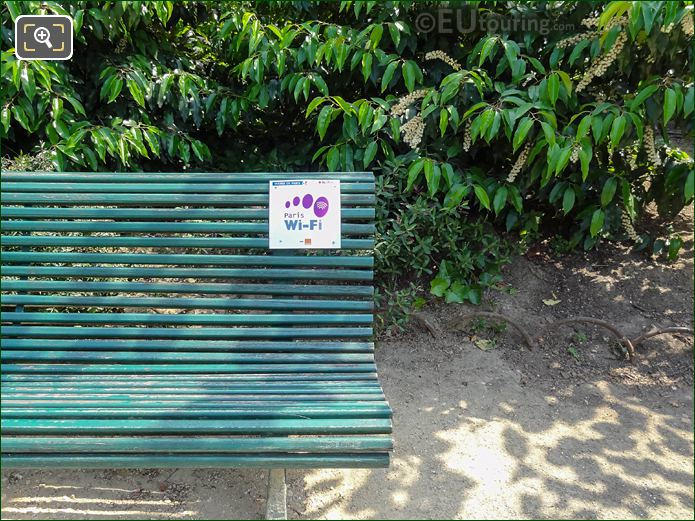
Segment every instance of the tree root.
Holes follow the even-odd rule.
[[[694,334],[693,329],[686,327],[669,327],[661,329],[654,328],[648,332],[644,333],[638,337],[635,338],[631,341],[634,347],[635,346],[639,345],[645,340],[652,337],[664,334],[688,334],[692,336]]]
[[[534,346],[533,340],[525,329],[511,318],[501,313],[477,311],[469,313],[460,317],[459,318],[460,322],[463,322],[471,318],[480,317],[491,318],[505,321],[513,326],[522,336],[530,351]],[[453,328],[457,328],[461,323],[452,326]]]
[[[439,331],[425,314],[421,312],[417,312],[412,314],[413,318],[414,318],[423,326],[424,326],[433,338],[439,338]]]
[[[556,327],[573,323],[590,323],[605,328],[612,332],[617,339],[627,350],[629,360],[634,360],[635,354],[634,345],[629,338],[625,335],[615,326],[603,320],[590,317],[575,317],[557,321],[546,326],[547,328]]]
[[[627,351],[627,357],[629,361],[634,362],[636,355],[635,348],[643,343],[646,339],[665,334],[683,334],[694,335],[693,329],[686,327],[676,327],[654,328],[631,339],[614,325],[604,320],[591,317],[584,317],[580,316],[559,320],[546,325],[543,329],[556,328],[565,325],[576,323],[587,323],[602,327],[610,331]],[[462,323],[472,318],[481,317],[502,320],[512,325],[522,336],[528,348],[532,350],[535,344],[533,339],[525,329],[513,319],[501,313],[479,311],[468,313],[460,317],[451,327],[459,330]],[[423,322],[433,335],[429,325],[424,319],[418,316],[419,320]]]

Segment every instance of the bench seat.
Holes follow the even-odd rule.
[[[2,173],[2,348],[2,464],[10,467],[139,468],[166,467],[383,467],[389,464],[391,412],[377,377],[372,337],[374,179],[370,173],[228,174]],[[268,250],[268,180],[317,178],[341,180],[342,249],[299,252]]]

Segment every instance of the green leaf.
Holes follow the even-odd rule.
[[[195,155],[199,161],[203,162],[206,156],[205,145],[201,142],[197,140],[191,140],[191,146]]]
[[[575,199],[576,195],[573,187],[567,187],[564,192],[563,199],[563,206],[562,206],[564,214],[566,215],[570,212],[573,207],[575,203]]]
[[[27,116],[23,109],[18,105],[14,105],[11,109],[12,114],[14,115],[14,119],[25,129],[31,133],[31,130]]]
[[[663,121],[663,125],[665,126],[674,114],[676,107],[676,103],[677,97],[676,93],[673,89],[669,88],[665,91],[664,96]]]
[[[417,179],[424,166],[425,162],[425,158],[420,158],[411,164],[408,170],[407,177],[407,185],[406,190],[409,192]]]
[[[93,151],[89,147],[85,146],[81,150],[92,171],[96,171],[98,168],[98,163],[97,158]]]
[[[351,144],[346,144],[341,147],[342,153],[341,162],[342,160],[342,171],[354,171],[355,169],[353,161],[353,150]]]
[[[431,290],[431,294],[432,294],[438,297],[443,297],[450,284],[450,280],[439,276],[435,278],[430,282]]]
[[[560,150],[555,168],[555,175],[559,174],[567,165],[572,151],[572,146],[570,145],[565,147]]]
[[[474,189],[475,194],[481,205],[490,211],[490,202],[489,197],[486,191],[481,185],[475,184]]]
[[[377,141],[375,140],[369,143],[365,150],[363,160],[363,164],[364,168],[367,168],[374,158],[377,150]]]
[[[556,136],[555,131],[549,123],[543,121],[540,123],[545,137],[548,144],[552,146],[556,143]]]
[[[544,75],[546,74],[546,70],[545,68],[539,60],[530,56],[528,58],[534,68],[541,74]]]
[[[432,196],[437,193],[441,178],[441,167],[435,164],[431,170],[431,173],[428,177],[428,169],[426,163],[425,168],[425,174],[428,187],[428,191],[430,196]]]
[[[480,55],[479,63],[479,67],[481,67],[485,60],[488,56],[494,47],[498,40],[498,36],[490,36],[485,42],[482,47]]]
[[[695,176],[695,171],[690,170],[685,183],[684,188],[684,198],[686,202],[690,201],[693,197],[695,189],[695,181],[694,174]]]
[[[321,110],[317,119],[317,128],[319,135],[321,141],[322,141],[326,133],[328,127],[330,123],[331,115],[334,108],[329,105],[325,105]]]
[[[610,133],[611,145],[614,149],[618,145],[623,134],[625,129],[626,123],[626,119],[624,115],[619,115],[613,122]]]
[[[127,81],[127,85],[130,92],[133,98],[140,106],[144,108],[145,104],[144,95],[138,83],[134,79],[130,78]]]
[[[513,139],[513,150],[516,151],[523,142],[532,126],[533,126],[533,121],[528,117],[524,117],[519,124]]]
[[[578,129],[575,138],[578,142],[580,140],[588,134],[591,125],[592,119],[592,115],[586,115],[581,121],[578,126]]]
[[[640,106],[645,100],[651,96],[658,90],[658,86],[654,85],[650,85],[641,90],[635,97],[630,104],[630,110],[634,110]]]
[[[391,130],[391,136],[395,143],[400,143],[400,121],[396,118],[390,118],[389,123]]]
[[[678,254],[682,246],[683,242],[679,237],[673,237],[669,240],[668,255],[668,259],[672,261],[676,260],[678,258]]]
[[[598,209],[593,212],[591,220],[590,229],[590,233],[592,237],[596,237],[596,236],[603,227],[605,216],[603,210]]]
[[[381,84],[381,92],[384,92],[387,88],[393,77],[394,73],[400,63],[396,59],[388,64],[382,77]]]
[[[460,183],[456,183],[450,188],[445,197],[444,202],[444,206],[447,208],[452,208],[456,207],[460,204],[464,197],[469,191],[468,187]]]
[[[695,89],[691,85],[688,89],[684,97],[683,112],[683,117],[687,118],[694,108]]]
[[[76,112],[81,115],[86,116],[86,113],[84,108],[81,102],[73,96],[65,94],[63,96],[71,105]]]
[[[644,26],[645,32],[648,36],[651,31],[655,17],[660,6],[656,6],[649,2],[641,3],[642,5],[642,13],[644,21]],[[631,3],[629,2],[615,2],[618,3]]]
[[[327,168],[331,171],[337,171],[340,161],[340,151],[338,146],[332,146],[326,156]]]
[[[416,63],[411,60],[407,60],[403,65],[402,69],[405,85],[409,92],[413,92],[415,85],[415,79],[417,75],[417,67]]]
[[[609,177],[605,182],[602,190],[601,197],[601,205],[605,207],[605,206],[611,202],[615,194],[617,187],[617,179],[614,177]]]
[[[333,96],[333,98],[338,104],[343,112],[347,113],[348,114],[355,114],[355,111],[351,104],[344,100],[342,97],[338,96]]]
[[[492,122],[488,128],[485,136],[486,142],[490,142],[498,133],[501,122],[501,115],[499,111],[494,111],[494,117]]]
[[[522,214],[523,206],[523,199],[521,193],[517,187],[513,185],[509,185],[509,199],[511,203],[514,207],[517,212]]]
[[[602,131],[603,123],[603,119],[597,115],[593,115],[591,123],[592,134],[594,139],[594,143],[597,144],[600,142]]]
[[[327,85],[323,78],[315,73],[311,75],[311,80],[317,88],[324,96],[328,96],[329,93]]]
[[[157,106],[162,107],[165,99],[170,90],[171,85],[174,79],[172,74],[166,73],[162,78],[159,88],[157,99]]]
[[[448,290],[445,295],[445,303],[462,303],[467,297],[470,290],[468,286],[463,284],[458,280],[453,282]]]
[[[28,63],[22,68],[20,76],[21,82],[24,93],[31,102],[36,94],[36,87],[33,70],[30,67]],[[4,56],[3,59],[4,62]]]
[[[397,23],[388,23],[388,27],[391,38],[395,47],[397,48],[400,42],[401,38],[400,31],[397,25]]]
[[[10,107],[5,106],[0,113],[0,121],[3,127],[6,133],[9,129],[11,121],[11,112],[9,108]]]
[[[383,26],[380,24],[376,24],[373,28],[371,32],[370,37],[371,48],[374,50],[377,48],[383,34]]]
[[[143,130],[143,135],[152,152],[155,156],[159,156],[160,152],[160,144],[158,135],[155,132],[147,130]]]
[[[499,213],[504,207],[507,201],[508,190],[505,186],[501,186],[496,189],[495,195],[493,199],[493,206],[495,214],[498,215]]]
[[[298,79],[297,83],[296,83],[293,91],[293,95],[295,102],[298,101],[299,96],[302,92],[305,83],[309,81],[307,77],[302,77]]]
[[[362,73],[365,84],[370,77],[372,70],[372,64],[373,58],[370,53],[365,53],[362,58]]]
[[[582,174],[582,181],[585,181],[587,179],[589,171],[589,167],[593,153],[591,144],[587,141],[578,152],[578,156],[579,156]]]
[[[305,117],[307,117],[320,105],[327,100],[326,99],[325,97],[317,97],[312,100],[309,104],[306,110]]]
[[[551,103],[554,107],[558,98],[559,92],[559,76],[555,73],[548,78],[547,82],[548,96]]]
[[[568,61],[570,66],[572,66],[576,60],[581,54],[584,49],[589,45],[590,41],[586,39],[579,42],[574,48],[570,55]]]
[[[108,96],[107,103],[109,103],[113,101],[117,98],[121,91],[123,86],[123,81],[120,77],[116,77],[111,84],[111,88],[110,88]]]
[[[440,116],[439,127],[442,138],[443,137],[445,133],[446,129],[448,125],[448,111],[445,109],[441,109],[440,112]]]

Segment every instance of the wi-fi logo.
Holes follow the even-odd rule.
[[[314,207],[314,214],[318,217],[324,217],[327,213],[329,209],[329,205],[328,201],[326,197],[320,196],[322,197],[317,198]]]

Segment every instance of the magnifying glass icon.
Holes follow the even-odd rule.
[[[53,47],[50,42],[50,31],[44,27],[38,27],[34,32],[34,37],[37,42],[45,44],[49,49]]]

